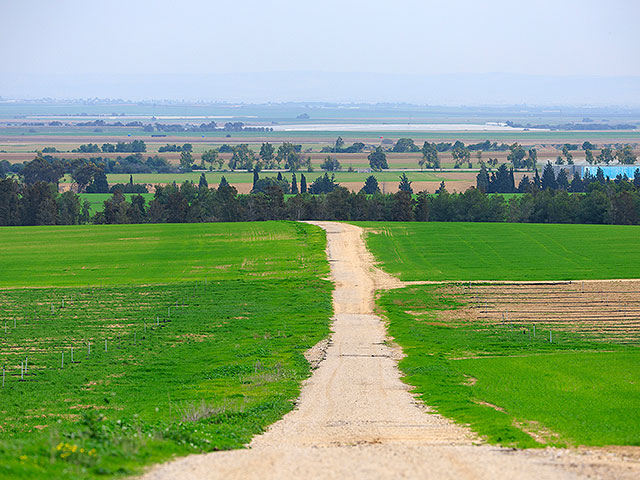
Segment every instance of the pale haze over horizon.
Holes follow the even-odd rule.
[[[547,104],[640,105],[640,49],[636,31],[640,10],[640,1],[539,1],[526,3],[509,1],[390,2],[329,0],[312,4],[298,1],[242,1],[231,3],[199,1],[113,1],[100,3],[64,0],[20,2],[2,1],[0,96],[7,98],[57,98],[110,97],[261,102],[274,101],[405,102],[439,104]]]

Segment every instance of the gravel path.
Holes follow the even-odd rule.
[[[143,479],[228,479],[337,478],[509,479],[640,478],[640,463],[615,453],[550,449],[534,451],[518,451],[482,445],[470,431],[428,411],[425,407],[417,403],[400,378],[397,361],[402,352],[388,344],[384,325],[381,319],[373,314],[375,290],[403,286],[401,282],[374,267],[372,257],[366,249],[360,228],[352,225],[329,222],[311,222],[327,230],[329,260],[334,283],[334,319],[331,340],[310,352],[318,367],[304,385],[297,407],[263,434],[254,438],[248,449],[188,456],[152,468]]]

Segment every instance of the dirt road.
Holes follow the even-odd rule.
[[[327,222],[312,222],[327,230],[328,255],[335,284],[334,299],[335,316],[330,341],[326,349],[315,349],[315,355],[324,355],[313,375],[305,383],[296,409],[251,442],[248,449],[189,456],[155,467],[145,475],[144,479],[243,479],[332,478],[510,479],[635,478],[640,472],[637,463],[623,462],[613,454],[556,450],[534,451],[516,451],[479,444],[472,433],[419,405],[402,382],[397,367],[398,349],[389,346],[383,321],[373,314],[375,290],[402,286],[399,281],[375,268],[361,236],[361,228],[350,225]]]

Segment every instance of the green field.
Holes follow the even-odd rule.
[[[640,363],[640,332],[633,333],[634,346],[600,341],[598,337],[555,332],[553,343],[549,342],[548,328],[538,324],[537,335],[533,337],[530,325],[520,324],[492,325],[455,318],[455,310],[465,302],[452,300],[442,295],[437,286],[415,286],[384,293],[378,301],[379,312],[388,319],[389,333],[402,347],[406,357],[399,362],[407,382],[427,405],[435,407],[438,412],[470,427],[489,442],[518,447],[585,445],[640,445],[640,371],[637,367]]]
[[[472,319],[459,311],[474,298],[460,286],[453,295],[451,287],[424,285],[383,292],[378,301],[379,312],[388,320],[389,334],[402,346],[406,357],[399,363],[406,380],[426,404],[436,408],[438,412],[470,427],[489,442],[520,447],[583,445],[640,445],[640,348],[640,329],[629,330],[616,341],[595,328],[583,329],[573,321],[546,323],[544,316],[536,319],[537,331],[513,315],[500,323]],[[632,278],[640,276],[640,244],[638,227],[574,225],[403,223],[396,224],[367,222],[359,224],[368,229],[367,244],[385,269],[405,280],[542,280]]]
[[[385,270],[404,280],[542,280],[640,278],[640,226],[511,224],[469,223],[391,223],[361,222],[357,224],[367,229],[367,245]]]
[[[331,284],[323,279],[328,274],[324,233],[314,226],[289,222],[263,222],[250,224],[152,225],[2,228],[0,262],[0,353],[6,373],[5,387],[0,388],[0,478],[85,478],[121,476],[138,472],[142,465],[164,460],[173,455],[239,447],[292,408],[302,380],[310,373],[302,353],[327,335],[331,308]],[[28,359],[27,375],[21,379],[21,368]]]
[[[112,198],[112,194],[88,193],[80,193],[79,196],[81,202],[88,201],[90,205],[90,211],[91,215],[103,210],[104,205],[104,201]],[[145,194],[141,194],[148,204],[154,197],[155,194],[147,193]],[[124,194],[126,199],[130,201],[133,196],[138,194]]]
[[[133,174],[134,183],[145,183],[149,184],[174,182],[181,183],[187,181],[198,182],[202,172],[190,172],[192,173],[164,174]],[[344,172],[335,172],[335,181],[340,182],[364,182],[368,176],[373,175],[381,182],[399,182],[399,177],[404,172],[381,172],[363,173],[342,171]],[[251,184],[253,180],[253,174],[245,171],[237,171],[233,172],[206,172],[207,181],[211,187],[217,187],[223,175],[231,183],[246,183]],[[443,180],[451,183],[457,180],[447,179],[437,172],[419,172],[405,172],[411,181],[426,181],[439,182]],[[107,177],[110,184],[117,183],[129,183],[129,174],[109,174]],[[296,176],[299,183],[300,175],[304,174],[309,184],[319,176],[323,176],[325,172],[318,170],[314,172],[297,172]],[[259,177],[278,176],[276,172],[262,172]],[[283,176],[290,181],[292,173],[284,172]]]

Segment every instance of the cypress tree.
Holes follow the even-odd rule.
[[[568,178],[564,169],[561,169],[557,177],[556,183],[557,183],[558,188],[564,190],[568,190],[569,186]]]
[[[533,186],[535,190],[540,190],[541,188],[541,180],[538,171],[536,167],[533,181]]]
[[[476,177],[476,185],[477,189],[483,193],[487,192],[489,188],[489,177],[484,161],[481,165],[480,171]]]
[[[517,191],[519,193],[527,193],[530,191],[531,187],[531,183],[528,176],[524,175],[519,183],[519,185]]]
[[[291,193],[293,194],[297,194],[299,193],[298,190],[297,182],[295,173],[292,174],[291,189]]]
[[[228,182],[224,176],[222,176],[219,184],[218,189],[222,188],[223,187],[228,187],[230,186]]]
[[[408,180],[408,178],[404,172],[400,178],[399,188],[399,191],[407,192],[411,194],[413,193],[413,188],[412,190],[411,184],[412,182]]]
[[[208,189],[208,182],[204,173],[201,173],[201,175],[199,181],[199,188],[204,189]]]
[[[307,193],[307,185],[306,178],[304,174],[301,174],[300,185],[300,193]]]
[[[556,189],[557,185],[556,178],[554,173],[553,168],[550,162],[547,163],[544,169],[541,181],[542,189]]]
[[[259,179],[259,176],[257,168],[254,168],[253,173],[253,181],[252,190],[254,190]]]

